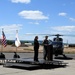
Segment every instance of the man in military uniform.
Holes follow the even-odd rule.
[[[47,58],[48,52],[48,44],[49,46],[48,36],[45,36],[45,38],[43,42],[44,48],[44,60],[48,59]]]

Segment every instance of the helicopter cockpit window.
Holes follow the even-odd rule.
[[[56,44],[60,45],[63,45],[62,42],[52,42],[53,45],[58,45]]]
[[[54,38],[53,41],[63,41],[63,39],[61,38]]]

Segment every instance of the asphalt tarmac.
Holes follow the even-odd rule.
[[[17,68],[16,68],[3,67],[3,65],[0,65],[0,75],[75,75],[75,54],[67,54],[65,55],[69,58],[67,59],[62,59],[62,56],[59,56],[58,59],[55,60],[60,60],[66,63],[69,63],[64,67],[59,67],[46,69],[42,69],[30,70],[23,69]],[[34,57],[34,53],[17,53],[19,54],[21,58],[33,58]],[[7,59],[8,58],[13,58],[14,53],[4,53]],[[39,59],[42,58],[43,58],[43,53],[39,53]],[[60,57],[61,57],[61,58],[60,59]],[[72,59],[71,60],[71,58],[72,58]]]
[[[34,57],[34,53],[16,53],[22,58],[33,58]],[[9,58],[13,58],[14,54],[15,53],[4,53],[6,58],[8,59]],[[65,54],[67,57],[75,59],[75,54]],[[43,58],[43,53],[39,53],[38,58]],[[64,57],[62,55],[58,55],[58,57]],[[54,55],[53,57],[55,57]]]

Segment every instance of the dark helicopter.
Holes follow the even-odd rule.
[[[54,37],[52,42],[53,48],[53,53],[55,56],[62,55],[65,57],[66,57],[63,50],[64,50],[64,48],[63,39],[58,36],[62,36],[64,35],[57,34],[56,35],[52,35],[52,36],[56,36],[55,39]]]

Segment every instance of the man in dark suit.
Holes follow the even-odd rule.
[[[39,47],[38,36],[35,36],[34,41],[34,61],[38,61],[38,53]]]

